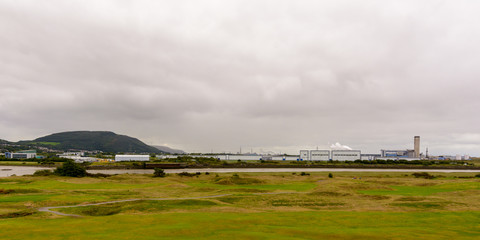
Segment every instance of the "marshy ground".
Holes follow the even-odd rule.
[[[96,238],[134,239],[182,238],[203,239],[221,238],[240,239],[308,239],[331,238],[356,239],[403,239],[407,238],[464,239],[478,239],[480,235],[480,178],[476,178],[473,173],[442,173],[416,177],[409,173],[358,173],[338,172],[330,179],[327,173],[312,173],[308,175],[280,173],[204,174],[190,176],[168,175],[164,178],[154,178],[150,175],[118,175],[105,178],[33,177],[29,176],[0,178],[0,239],[73,239]],[[78,218],[37,211],[40,207],[73,206],[54,210],[64,213],[82,216]],[[129,199],[139,200],[87,206],[82,205]],[[215,196],[210,198],[200,198],[206,196]]]

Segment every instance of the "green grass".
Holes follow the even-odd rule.
[[[64,182],[56,180],[50,180],[46,179],[48,180],[43,180],[31,182],[24,182],[20,184],[16,184],[11,186],[7,185],[9,184],[1,185],[0,186],[5,189],[16,188],[22,189],[23,188],[33,188],[55,190],[67,190],[90,189],[122,189],[143,188],[160,186],[165,184],[159,183],[118,183],[105,181],[105,182],[86,183],[78,182]],[[64,180],[72,180],[66,177],[65,176]]]
[[[50,199],[53,196],[57,196],[54,194],[40,194],[36,195],[19,195],[5,196],[1,196],[0,199],[0,203],[13,202],[38,202]]]
[[[54,176],[38,177],[31,176],[0,178],[0,189],[14,189],[0,194],[0,239],[207,239],[420,239],[478,239],[480,235],[480,179],[455,178],[455,174],[446,174],[445,178],[419,179],[404,173],[339,173],[331,179],[324,173],[312,173],[309,177],[282,173],[258,173],[234,175],[230,174],[208,175],[203,174],[197,177],[181,177],[171,173],[166,178],[154,178],[150,175],[120,175],[107,178],[71,178]],[[63,206],[124,199],[174,198],[208,196],[222,194],[231,194],[223,197],[205,199],[147,200],[110,204],[59,209],[55,210],[85,216],[81,218],[64,217],[42,212],[35,212],[37,208],[45,206]]]
[[[218,214],[207,212],[185,213],[171,213],[144,215],[117,215],[98,217],[76,218],[37,219],[30,217],[24,218],[20,221],[13,219],[5,219],[0,221],[0,239],[83,239],[87,238],[96,239],[266,239],[420,239],[477,239],[480,234],[479,221],[480,223],[480,212],[445,212],[439,213],[426,212],[357,212],[331,211],[327,212],[305,211],[303,212],[226,213]]]
[[[359,191],[360,193],[372,195],[392,195],[415,196],[426,196],[444,192],[449,192],[469,190],[480,190],[480,182],[466,182],[462,183],[457,183],[453,184],[453,183],[437,185],[433,186],[389,186],[394,190],[369,190]]]
[[[69,208],[57,209],[62,212],[77,214],[89,216],[101,216],[117,214],[121,212],[138,212],[151,213],[168,211],[175,210],[187,210],[203,208],[208,207],[217,206],[218,204],[214,202],[206,200],[200,200],[190,199],[188,200],[176,200],[154,201],[138,201],[122,203],[118,203],[102,205],[88,206],[73,208]]]
[[[45,145],[54,146],[61,144],[57,142],[32,142],[35,144]]]

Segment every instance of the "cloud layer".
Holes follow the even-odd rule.
[[[295,153],[301,148],[312,147],[328,148],[333,142],[342,142],[355,149],[376,153],[382,148],[413,148],[413,135],[422,136],[422,152],[428,145],[430,154],[465,154],[480,155],[480,97],[479,93],[480,31],[476,26],[480,19],[476,11],[480,4],[472,1],[302,1],[274,1],[48,1],[0,1],[0,80],[2,93],[0,99],[0,137],[9,140],[30,139],[55,132],[70,130],[108,130],[137,137],[151,144],[163,144],[193,152],[237,151],[241,146],[246,149]]]

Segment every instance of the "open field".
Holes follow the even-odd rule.
[[[170,174],[165,178],[156,178],[146,175],[120,175],[104,178],[26,177],[0,178],[0,239],[81,239],[90,238],[141,239],[176,238],[199,239],[223,238],[240,239],[310,239],[331,238],[354,239],[401,239],[410,238],[441,239],[478,239],[480,235],[480,178],[475,178],[473,173],[431,173],[437,177],[433,179],[417,178],[407,173],[358,173],[338,172],[331,179],[324,173],[313,173],[303,176],[299,174],[281,173],[203,174],[191,177]],[[55,209],[62,212],[84,216],[79,218],[61,216],[50,213],[36,211],[41,207],[80,205],[127,199],[142,199],[138,201],[120,202],[108,204]],[[200,199],[193,198],[215,195],[219,197]]]

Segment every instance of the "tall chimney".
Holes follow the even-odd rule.
[[[414,156],[415,158],[419,158],[420,156],[420,136],[414,136]]]

